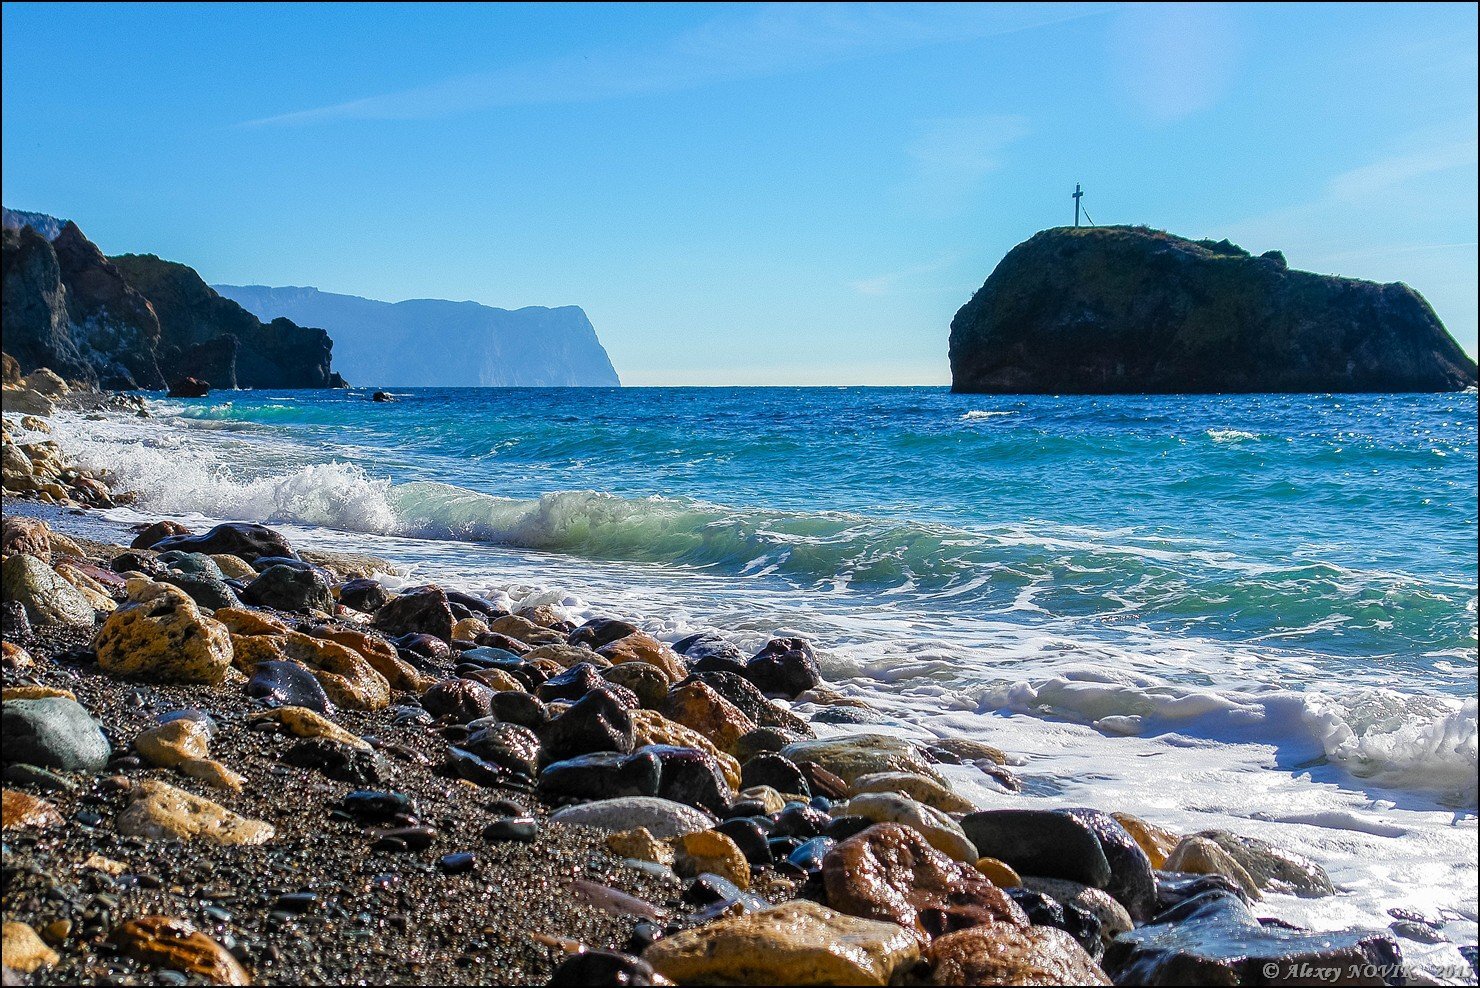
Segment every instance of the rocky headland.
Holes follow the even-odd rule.
[[[1390,930],[1309,931],[1259,917],[1267,895],[1330,896],[1336,891],[1320,865],[1258,840],[1219,829],[1184,835],[1110,808],[982,808],[955,790],[942,766],[978,773],[1006,796],[1022,787],[1010,754],[976,738],[917,742],[836,727],[870,723],[871,709],[825,683],[811,641],[781,636],[747,656],[719,629],[668,643],[615,616],[575,623],[545,604],[511,613],[465,586],[405,584],[392,560],[296,546],[271,527],[235,522],[196,532],[168,519],[130,529],[100,519],[82,534],[76,512],[125,497],[67,484],[67,451],[46,447],[44,417],[6,417],[2,554],[5,984],[919,984],[1260,984],[1314,970],[1321,983],[1401,983],[1400,923],[1418,937],[1428,920],[1405,913]],[[805,702],[820,710],[808,721],[792,708]]]
[[[344,386],[344,380],[330,367],[333,342],[326,331],[277,319],[265,324],[233,302],[218,295],[191,268],[150,255],[104,256],[73,222],[5,209],[3,236],[3,328],[6,352],[15,358],[24,374],[45,366],[67,379],[107,389],[164,389],[185,378],[197,378],[216,388],[315,388]]]
[[[951,323],[950,348],[953,390],[960,392],[1047,394],[1173,393],[1432,392],[1461,390],[1476,384],[1476,364],[1451,337],[1424,298],[1404,283],[1381,284],[1290,269],[1278,250],[1255,256],[1228,241],[1195,241],[1143,227],[1067,227],[1044,230],[1011,250]]]

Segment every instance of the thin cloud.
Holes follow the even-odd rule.
[[[986,115],[970,117],[935,118],[921,122],[920,130],[907,149],[914,173],[906,190],[906,198],[923,211],[935,214],[955,212],[980,193],[986,176],[1002,167],[1007,148],[1027,135],[1030,129],[1027,118],[1014,115]]]
[[[1237,23],[1226,5],[1207,3],[1158,3],[1129,5],[1116,17],[1109,34],[1112,81],[1132,106],[1147,122],[1162,126],[1194,115],[1215,106],[1232,89],[1243,41]]]
[[[836,63],[935,45],[979,39],[1067,21],[1099,12],[1103,8],[1089,4],[817,4],[772,4],[711,20],[652,49],[582,53],[445,79],[422,86],[249,120],[241,126],[307,125],[337,120],[405,120],[435,118],[497,107],[588,102],[646,94],[685,90],[722,82],[803,71]]]
[[[903,282],[911,281],[921,276],[938,272],[953,266],[962,256],[958,253],[950,253],[929,262],[909,267],[874,277],[850,282],[849,287],[861,295],[879,296],[890,294]]]

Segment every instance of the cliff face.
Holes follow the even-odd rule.
[[[1459,390],[1476,383],[1476,365],[1452,338],[1422,296],[1405,285],[1375,283],[1290,270],[1278,251],[1256,257],[1228,242],[1192,241],[1146,228],[1106,227],[1047,229],[1011,250],[951,323],[950,352],[954,391],[1000,393],[1415,392]]]
[[[329,369],[333,342],[325,330],[299,326],[283,318],[265,324],[234,302],[216,293],[192,268],[151,255],[124,255],[111,259],[128,280],[153,304],[161,325],[159,361],[170,381],[189,375],[206,380],[214,387],[287,388],[316,388],[342,386],[344,381]]]
[[[3,237],[3,331],[6,350],[14,356],[25,373],[47,366],[65,377],[119,389],[164,387],[164,381],[154,355],[160,332],[159,321],[148,300],[126,283],[119,271],[69,221],[60,227],[54,243],[28,225],[6,225]]]
[[[46,366],[65,377],[115,389],[160,389],[185,377],[195,377],[215,387],[308,388],[343,386],[343,380],[329,368],[333,343],[324,330],[300,327],[282,318],[266,324],[208,287],[193,269],[149,255],[108,258],[69,221],[6,209],[3,217],[3,325],[5,352],[15,357],[23,374]]]
[[[586,314],[578,307],[498,309],[471,302],[413,300],[394,303],[317,291],[313,288],[218,285],[217,290],[261,318],[286,317],[297,322],[325,326],[335,337],[335,364],[354,381],[373,386],[619,386],[618,377]]]

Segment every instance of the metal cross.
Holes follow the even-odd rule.
[[[1084,194],[1079,183],[1076,183],[1076,187],[1072,197],[1075,202],[1075,216],[1074,225],[1076,228],[1080,225],[1079,221],[1080,215],[1080,200]]]

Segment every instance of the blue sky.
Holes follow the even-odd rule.
[[[1007,250],[1039,229],[1071,220],[1073,183],[1084,182],[1088,211],[1098,223],[1144,223],[1192,236],[1230,237],[1256,252],[1279,247],[1296,267],[1414,285],[1473,355],[1477,321],[1476,6],[1455,5],[525,6],[351,5],[157,6],[5,4],[3,10],[3,196],[5,205],[71,217],[107,252],[148,251],[191,264],[210,282],[302,285],[384,299],[439,296],[504,306],[582,304],[627,384],[948,383],[948,322]]]

